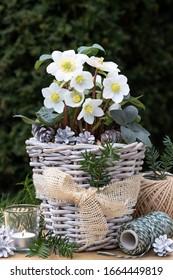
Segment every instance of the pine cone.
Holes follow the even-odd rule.
[[[166,234],[164,235],[162,235],[155,239],[155,242],[151,245],[153,245],[153,251],[159,256],[167,256],[169,254],[173,252],[173,240],[169,238],[168,239]]]
[[[101,144],[105,144],[106,142],[115,143],[121,143],[122,139],[120,131],[112,130],[107,130],[102,134],[101,135]]]
[[[55,134],[55,132],[53,128],[47,126],[41,125],[32,125],[32,133],[33,135],[38,141],[47,143],[49,142],[53,142]]]
[[[7,231],[7,230],[3,225],[0,229],[0,257],[4,257],[6,258],[11,255],[15,255],[14,254],[15,247],[12,245],[11,244],[13,241],[10,237],[11,232],[8,236]]]
[[[81,143],[94,144],[95,140],[94,134],[93,136],[90,132],[86,131],[84,133],[80,133],[78,137],[76,137],[76,142]]]
[[[66,126],[66,128],[64,129],[59,128],[57,131],[56,135],[55,136],[55,143],[59,143],[62,144],[60,143],[70,144],[68,143],[74,144],[76,140],[75,136],[74,138],[75,133],[72,131],[70,127]]]

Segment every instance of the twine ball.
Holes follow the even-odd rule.
[[[173,176],[167,176],[166,179],[162,180],[154,180],[148,179],[143,177],[141,183],[140,190],[136,206],[136,209],[134,213],[134,218],[137,218],[143,215],[146,215],[151,212],[156,211],[162,211],[169,215],[173,220]]]
[[[117,232],[117,238],[120,249],[125,253],[132,256],[141,255],[146,253],[151,247],[156,238],[157,238],[161,235],[167,234],[166,235],[171,238],[173,235],[173,220],[165,213],[160,211],[156,211],[154,212],[147,214],[149,215],[142,216],[128,223],[121,226],[120,227]]]

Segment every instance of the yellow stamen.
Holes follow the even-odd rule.
[[[58,93],[54,92],[56,93],[52,93],[51,98],[52,101],[56,103],[58,103],[60,101],[60,97]]]
[[[94,109],[93,109],[92,105],[88,104],[89,105],[86,105],[84,109],[87,115],[88,114],[92,114]]]
[[[103,64],[104,60],[103,56],[102,58],[101,56],[99,59],[98,57],[98,62],[101,64]]]
[[[80,75],[76,77],[76,82],[77,84],[81,84],[83,81],[83,76]]]
[[[71,72],[75,70],[76,68],[76,67],[75,63],[69,60],[64,60],[66,61],[62,61],[60,67],[63,72]]]
[[[75,95],[74,95],[72,99],[73,99],[73,102],[78,103],[81,101],[82,97],[78,94],[77,94]]]
[[[116,93],[119,92],[120,88],[120,85],[117,83],[113,83],[111,86],[111,88],[112,92]]]

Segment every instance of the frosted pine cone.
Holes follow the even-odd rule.
[[[86,131],[84,133],[80,133],[78,137],[76,137],[76,142],[81,143],[93,144],[95,141],[95,139],[94,134],[93,136],[90,132]]]
[[[62,144],[60,143],[71,144],[69,143],[74,144],[76,140],[76,138],[74,136],[75,134],[71,129],[70,127],[66,126],[66,128],[64,129],[59,128],[57,131],[56,135],[55,136],[55,142],[57,143],[59,143]]]
[[[0,229],[0,257],[4,257],[6,258],[11,255],[15,255],[14,254],[15,247],[12,245],[11,244],[13,241],[10,237],[11,232],[8,236],[7,231],[7,230],[3,225]]]
[[[32,133],[33,135],[38,141],[47,143],[49,142],[53,142],[55,133],[54,129],[50,127],[42,125],[32,125]]]
[[[168,239],[166,234],[164,235],[162,235],[155,239],[155,242],[151,245],[153,245],[153,251],[159,256],[167,256],[167,255],[172,253],[173,251],[173,240],[169,238]]]
[[[123,140],[122,139],[120,131],[112,130],[107,130],[102,134],[101,135],[101,143],[104,144],[107,142],[114,143],[119,143]]]

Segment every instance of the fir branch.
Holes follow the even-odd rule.
[[[40,204],[40,200],[36,198],[35,189],[32,179],[29,177],[29,173],[25,178],[25,180],[16,184],[22,187],[15,195],[13,194],[9,194],[9,193],[1,195],[0,204],[0,224],[3,224],[4,222],[4,211],[5,207],[14,204],[31,204],[38,205]]]
[[[165,151],[163,153],[160,157],[160,159],[162,167],[164,170],[166,172],[170,171],[171,167],[172,169],[173,163],[173,142],[172,144],[171,139],[167,136],[163,139],[163,143],[165,147]]]
[[[97,156],[95,154],[90,151],[86,151],[82,153],[83,159],[80,163],[81,165],[81,169],[82,169],[90,175],[90,177],[88,181],[91,186],[91,187],[95,187],[98,189],[105,186],[110,183],[111,179],[108,168],[114,164],[119,159],[119,155],[117,153],[117,148],[112,146],[114,145],[113,144],[107,143],[101,148],[100,149],[100,154],[101,155]]]
[[[48,258],[51,254],[51,253],[55,254],[59,254],[59,256],[67,257],[68,258],[72,258],[73,256],[73,252],[78,248],[75,242],[70,242],[68,238],[69,237],[63,237],[55,235],[54,235],[52,231],[49,231],[45,234],[43,228],[40,232],[39,237],[33,241],[33,242],[29,248],[29,253],[28,251],[27,257],[31,257],[36,255],[41,258]]]
[[[36,240],[32,242],[34,243],[29,247],[29,252],[27,253],[27,257],[32,257],[37,255],[39,257],[45,259],[49,257],[50,255],[51,250],[47,243],[43,240],[44,239],[39,238],[37,239]]]
[[[173,144],[171,140],[167,135],[162,141],[164,146],[164,151],[161,155],[159,152],[154,146],[150,147],[149,146],[146,150],[145,157],[148,167],[151,172],[145,174],[145,177],[154,180],[161,180],[165,179],[169,172],[173,166]]]

